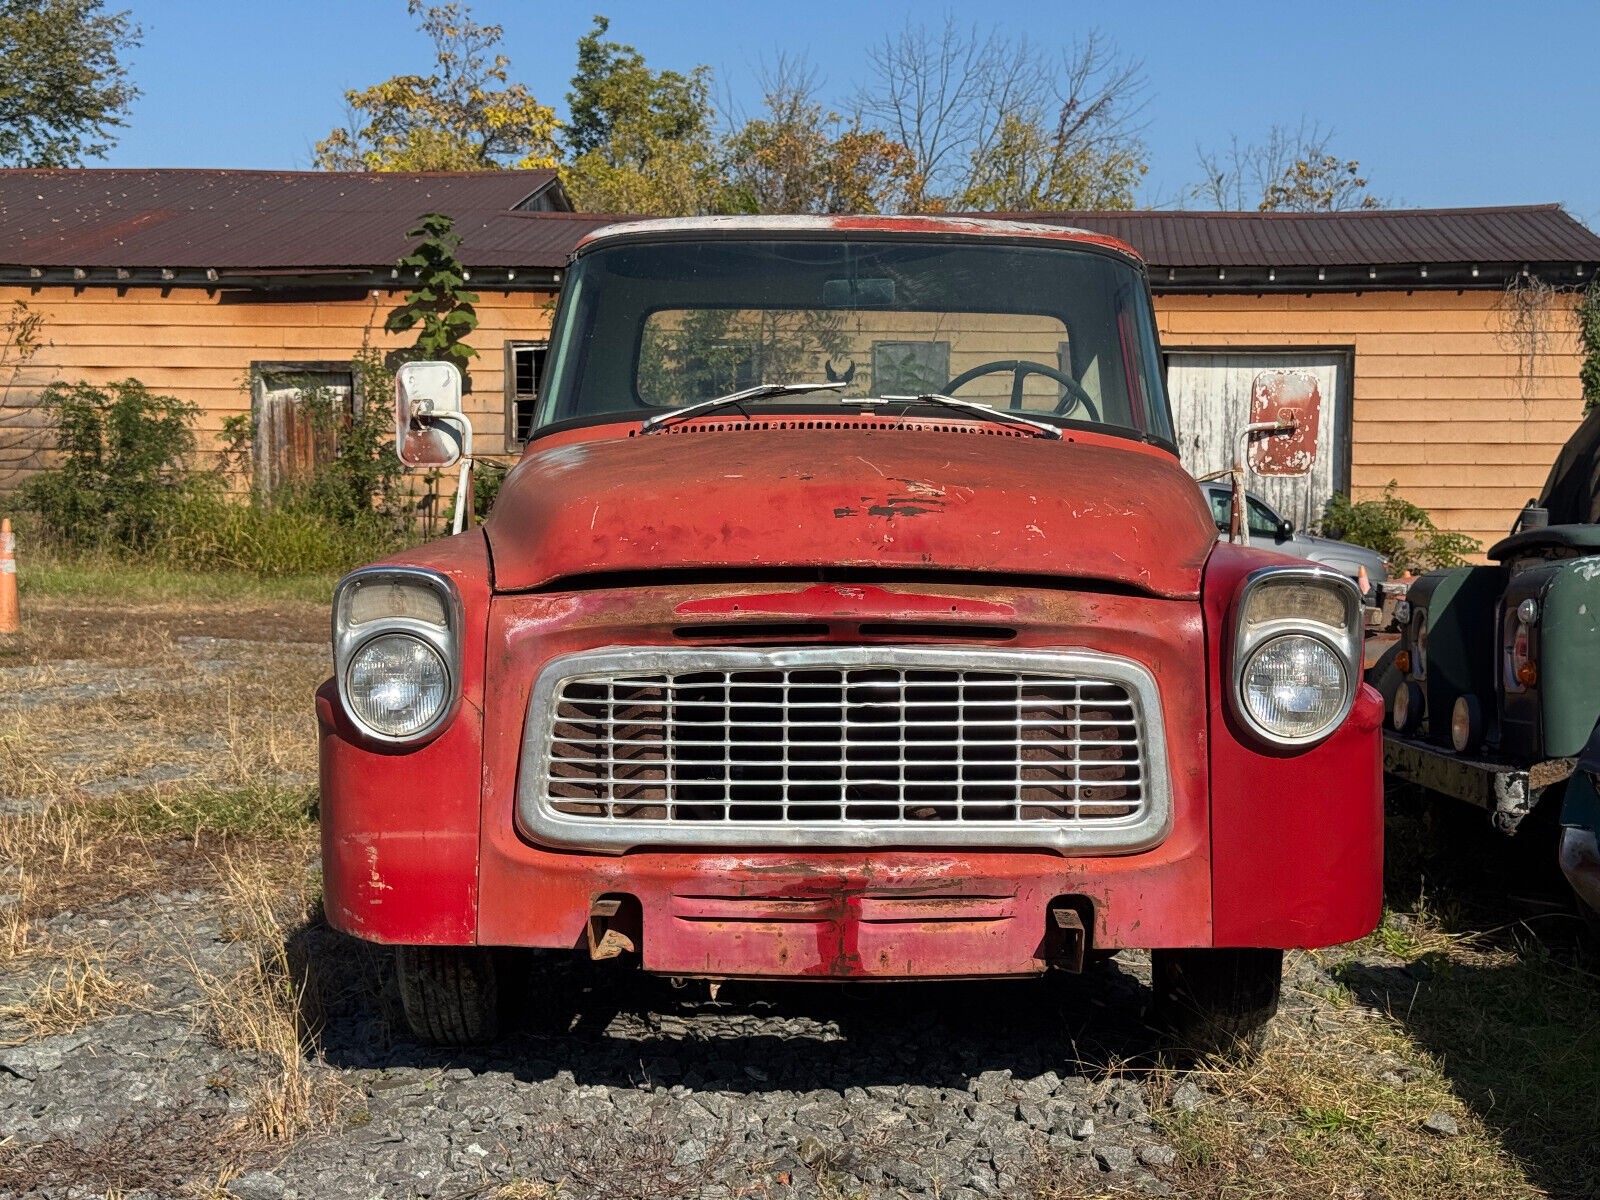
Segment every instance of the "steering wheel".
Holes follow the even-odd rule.
[[[1009,409],[1023,411],[1023,387],[1026,377],[1031,374],[1043,375],[1059,382],[1068,390],[1054,410],[1054,415],[1063,416],[1081,406],[1086,408],[1092,420],[1099,422],[1101,417],[1092,399],[1077,380],[1057,368],[1033,360],[995,360],[975,367],[950,380],[943,389],[945,394],[953,395],[956,389],[984,375],[1003,372],[1013,373],[1013,379]]]

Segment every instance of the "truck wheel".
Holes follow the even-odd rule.
[[[1389,725],[1389,715],[1393,708],[1394,696],[1405,683],[1405,676],[1394,663],[1402,648],[1403,642],[1397,642],[1383,653],[1373,666],[1365,671],[1364,680],[1378,691],[1384,700],[1383,716],[1385,727]]]
[[[1264,1041],[1266,1025],[1277,1010],[1281,987],[1283,952],[1277,949],[1236,948],[1152,950],[1152,973],[1157,1023],[1174,1034],[1177,1047],[1195,1054],[1250,1057],[1259,1051]]]
[[[396,948],[397,978],[406,1020],[414,1035],[427,1043],[442,1045],[466,1045],[494,1040],[501,1031],[501,972],[495,956],[488,948],[452,946],[402,946]]]

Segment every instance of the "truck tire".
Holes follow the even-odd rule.
[[[1389,647],[1375,663],[1364,674],[1364,680],[1380,693],[1383,699],[1383,721],[1386,728],[1389,724],[1389,716],[1393,709],[1394,696],[1405,683],[1405,676],[1394,663],[1404,643],[1398,642]]]
[[[491,1041],[500,1036],[502,1001],[500,965],[492,951],[478,947],[446,946],[402,946],[395,949],[397,978],[407,1024],[417,1038],[434,1045],[459,1046]]]
[[[1200,1056],[1251,1057],[1262,1048],[1267,1024],[1277,1010],[1281,988],[1283,952],[1277,949],[1237,948],[1189,948],[1152,951],[1152,982],[1157,1023],[1175,1037],[1176,1048]]]

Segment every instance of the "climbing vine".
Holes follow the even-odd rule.
[[[1514,383],[1518,397],[1526,401],[1533,398],[1541,361],[1550,348],[1552,339],[1557,333],[1559,307],[1555,302],[1560,290],[1537,275],[1524,271],[1514,276],[1507,284],[1499,306],[1502,320],[1501,343],[1517,356],[1517,369]]]
[[[1580,350],[1582,357],[1580,372],[1585,414],[1600,404],[1600,276],[1597,277],[1580,297],[1576,309],[1579,331]]]

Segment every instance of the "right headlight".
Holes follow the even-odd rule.
[[[462,607],[454,585],[443,575],[419,568],[375,567],[356,571],[339,582],[334,601],[334,651],[338,693],[348,716],[372,739],[401,745],[417,742],[444,726],[455,709],[460,689],[459,643]]]
[[[1339,573],[1316,568],[1270,567],[1253,572],[1246,580],[1238,603],[1233,642],[1234,700],[1239,717],[1261,739],[1280,746],[1301,746],[1316,742],[1332,731],[1350,711],[1360,679],[1362,614],[1360,596],[1353,582]]]

